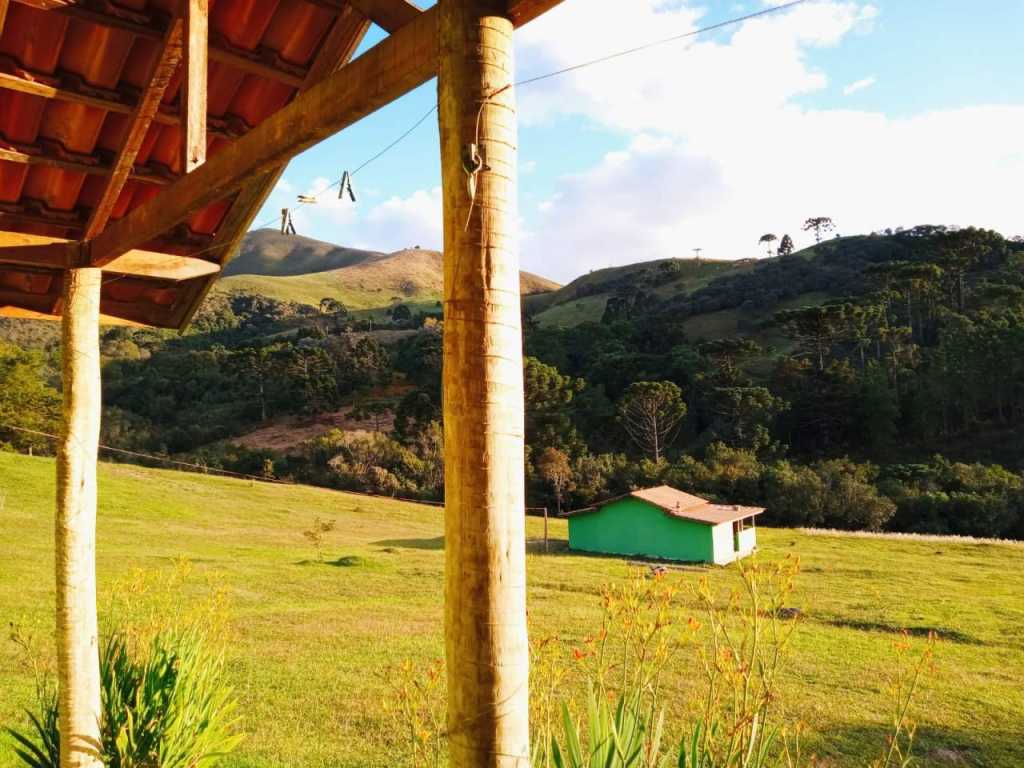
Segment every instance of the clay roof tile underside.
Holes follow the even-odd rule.
[[[147,84],[162,49],[164,32],[177,5],[173,0],[88,0],[65,9],[47,11],[11,1],[0,37],[0,231],[77,240],[105,190],[109,171],[132,123],[134,104]],[[234,137],[257,125],[292,100],[334,23],[351,25],[352,46],[343,54],[349,57],[368,27],[365,18],[342,6],[308,0],[211,0],[209,17],[211,54],[208,72],[208,155],[214,155]],[[159,116],[151,124],[135,160],[133,176],[124,184],[111,215],[112,222],[155,196],[167,182],[181,173],[180,129],[176,122],[181,67],[165,91]],[[176,326],[202,294],[208,278],[183,281],[116,275],[104,285],[102,312],[155,325]],[[52,314],[60,308],[61,272],[0,264],[0,307]],[[217,261],[224,258],[223,247],[214,255],[209,248],[234,201],[230,199],[213,203],[147,249]],[[35,94],[41,84],[57,89],[61,96]],[[241,218],[247,223],[256,210]],[[96,13],[108,21],[96,22]]]

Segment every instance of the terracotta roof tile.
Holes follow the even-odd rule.
[[[104,191],[108,170],[128,133],[138,95],[147,85],[163,43],[164,28],[178,3],[173,0],[82,0],[65,8],[44,10],[22,3],[11,3],[0,36],[0,75],[16,79],[0,89],[0,150],[45,158],[45,162],[0,160],[0,231],[77,240]],[[213,126],[207,154],[213,156],[235,136],[251,129],[292,100],[334,24],[345,24],[356,44],[366,29],[363,18],[312,0],[213,0],[210,4],[210,44],[226,55],[211,56],[208,75],[208,112]],[[152,123],[135,160],[137,174],[124,185],[110,218],[112,222],[159,194],[158,176],[170,177],[180,172],[180,132],[175,120],[181,78],[180,67],[164,94],[162,114]],[[118,282],[136,284],[135,300],[144,311],[136,320],[175,326],[202,292],[193,284],[131,277]],[[233,197],[202,209],[150,250],[184,254],[205,250],[232,205]],[[23,293],[17,286],[43,270],[2,265],[0,275],[0,310],[9,307],[54,312],[62,289],[60,272],[49,272],[47,294]],[[14,82],[56,88],[64,97],[55,98],[13,87]],[[246,70],[245,60],[277,68],[285,77]],[[105,287],[103,312],[123,314]],[[57,159],[67,162],[60,168],[52,163]]]

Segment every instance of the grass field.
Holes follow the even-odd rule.
[[[382,708],[387,687],[380,674],[407,657],[423,663],[441,656],[443,540],[440,509],[297,486],[272,485],[103,463],[100,474],[99,567],[102,606],[133,569],[169,570],[178,555],[190,557],[200,580],[182,589],[181,600],[200,598],[206,576],[228,589],[230,625],[229,661],[244,713],[245,741],[229,766],[394,766],[396,735]],[[884,739],[887,699],[883,680],[899,630],[939,632],[938,666],[916,708],[922,766],[961,765],[1012,768],[1024,765],[1024,548],[1012,545],[842,536],[760,529],[761,558],[799,554],[803,561],[797,591],[805,612],[793,646],[783,691],[789,714],[809,724],[805,743],[833,767],[862,766],[877,754]],[[48,638],[53,612],[52,539],[53,460],[0,453],[0,620]],[[576,643],[597,627],[599,586],[627,575],[629,565],[620,559],[574,556],[561,549],[546,556],[532,543],[528,557],[530,628],[535,637],[555,632]],[[0,723],[22,722],[21,708],[31,700],[31,677],[20,667],[17,647],[0,641]],[[338,521],[320,565],[302,534],[315,514]],[[698,676],[689,658],[674,663],[669,690],[684,698]],[[736,569],[707,570],[715,589],[736,584]],[[0,748],[0,766],[15,765],[7,744]],[[528,536],[539,537],[541,521],[529,519]],[[565,539],[564,522],[553,522],[553,537]],[[686,572],[670,576],[692,583],[700,574]]]

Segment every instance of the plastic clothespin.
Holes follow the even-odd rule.
[[[338,198],[342,200],[347,192],[351,202],[356,202],[356,195],[355,197],[351,179],[351,175],[348,171],[344,171],[341,180],[339,187],[339,193]]]

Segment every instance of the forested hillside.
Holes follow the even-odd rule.
[[[783,524],[943,532],[1024,538],[1024,445],[1019,437],[1024,406],[1024,244],[981,229],[921,228],[830,240],[801,252],[747,262],[665,260],[594,272],[557,291],[524,300],[529,490],[532,504],[568,508],[638,486],[663,482],[734,503],[764,503],[770,521]],[[437,499],[442,493],[440,383],[442,320],[438,304],[388,299],[374,318],[327,294],[315,306],[239,291],[213,293],[187,336],[119,328],[105,331],[105,443],[119,447],[184,456],[213,466],[393,495]],[[58,417],[56,340],[52,328],[7,321],[0,363],[0,439],[19,449],[50,450],[48,440],[4,428],[19,425],[53,432]]]

